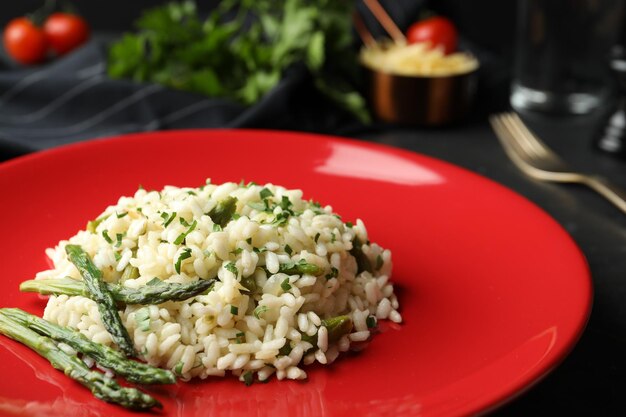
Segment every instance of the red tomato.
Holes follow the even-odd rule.
[[[27,65],[35,64],[44,60],[46,56],[47,46],[46,38],[42,30],[34,25],[32,21],[24,17],[20,17],[10,21],[4,30],[3,38],[4,46],[8,54],[16,61],[22,64]]]
[[[86,22],[82,17],[73,14],[57,12],[49,16],[45,22],[43,29],[51,48],[55,51],[57,55],[62,55],[74,49],[84,43],[89,37],[89,28]]]
[[[457,46],[457,30],[451,21],[443,17],[432,17],[418,22],[410,26],[407,32],[407,43],[429,42],[435,47],[439,46],[443,47],[445,55],[455,51]]]

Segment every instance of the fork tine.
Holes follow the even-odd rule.
[[[527,148],[522,147],[510,130],[507,125],[503,123],[502,115],[492,115],[489,119],[498,139],[509,157],[518,167],[525,171],[528,166],[527,159],[534,159],[534,156],[529,154]]]
[[[513,114],[509,113],[502,114],[502,121],[507,127],[507,128],[511,133],[512,138],[528,151],[529,155],[534,157],[541,158],[547,155],[543,147],[538,144],[529,137],[530,131],[522,129],[521,123],[521,119],[513,117]]]
[[[537,151],[554,159],[560,160],[560,158],[555,152],[550,149],[548,145],[544,142],[536,135],[531,131],[519,116],[519,115],[515,113],[510,113],[511,117],[520,133]]]

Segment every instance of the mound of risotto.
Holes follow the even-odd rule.
[[[36,279],[82,280],[81,275],[65,253],[66,244],[79,245],[90,256],[106,282],[133,291],[167,283],[187,284],[201,280],[214,280],[213,285],[201,293],[181,301],[168,300],[157,304],[118,304],[119,314],[140,357],[152,365],[170,369],[183,379],[233,374],[246,383],[267,379],[274,373],[278,379],[306,379],[303,366],[315,362],[330,364],[343,352],[369,339],[381,318],[401,323],[397,300],[389,279],[392,267],[391,253],[370,241],[363,221],[345,222],[327,206],[302,199],[302,192],[270,184],[261,185],[228,183],[217,185],[208,182],[200,188],[182,188],[167,186],[161,191],[138,190],[133,197],[123,197],[74,236],[46,251],[55,268],[38,273]],[[94,342],[116,347],[111,336],[103,325],[96,303],[86,296],[61,294],[50,296],[43,317],[51,322],[77,329]]]

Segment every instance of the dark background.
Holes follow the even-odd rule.
[[[510,57],[513,42],[516,0],[432,0],[428,2],[430,8],[451,18],[457,25],[461,33],[470,40],[504,57]],[[133,20],[137,17],[142,9],[163,3],[166,1],[132,0],[115,0],[101,1],[74,1],[73,3],[81,14],[87,19],[95,30],[108,31],[121,31],[130,29]],[[31,12],[43,4],[42,0],[2,0],[0,4],[0,24],[2,28],[11,18]],[[213,0],[198,0],[198,6],[202,9],[209,9],[217,2]]]

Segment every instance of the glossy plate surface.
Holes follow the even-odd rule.
[[[591,301],[591,285],[586,261],[567,233],[540,209],[504,187],[452,165],[417,154],[363,142],[284,132],[217,130],[149,133],[88,142],[28,156],[0,165],[1,210],[0,215],[2,274],[0,298],[1,307],[20,307],[41,316],[46,301],[35,294],[19,294],[18,284],[48,266],[43,250],[72,235],[122,195],[132,195],[140,183],[147,189],[160,189],[163,185],[199,186],[209,177],[216,183],[245,180],[303,189],[305,196],[330,205],[348,221],[363,218],[372,239],[393,252],[395,282],[405,323],[400,326],[385,326],[363,352],[343,356],[330,367],[306,368],[310,378],[305,382],[277,381],[246,387],[231,377],[148,389],[164,403],[164,416],[401,416],[457,416],[488,411],[533,383],[560,362],[573,346],[586,323]],[[0,336],[0,415],[118,416],[138,415],[94,399],[90,393],[21,345]]]

